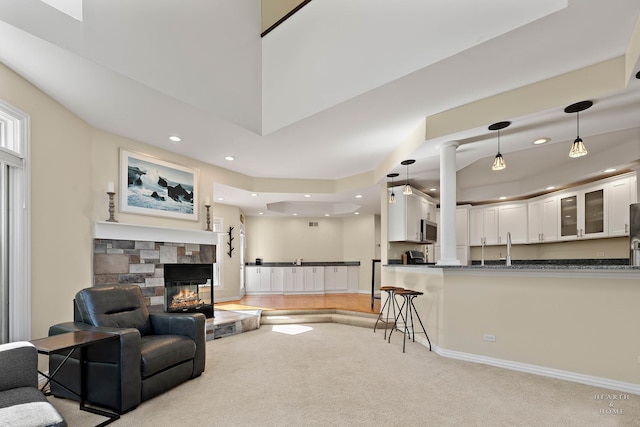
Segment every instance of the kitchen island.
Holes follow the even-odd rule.
[[[440,266],[390,264],[383,266],[382,285],[391,285],[413,289],[425,293],[414,302],[423,319],[435,351],[444,356],[575,381],[640,395],[640,268],[621,265],[530,265]]]

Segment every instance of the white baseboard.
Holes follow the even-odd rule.
[[[432,351],[443,357],[484,364],[501,368],[533,374],[563,380],[569,381],[602,388],[640,395],[640,384],[636,384],[583,374],[540,366],[489,357],[440,348],[436,345],[432,345]],[[417,336],[416,341],[428,347],[428,343],[425,337]]]

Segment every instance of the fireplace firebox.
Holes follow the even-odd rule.
[[[165,284],[164,297],[165,312],[200,312],[209,318],[214,317],[213,302],[214,302],[213,279],[213,264],[164,264],[164,280]]]

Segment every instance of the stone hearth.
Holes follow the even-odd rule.
[[[215,310],[215,318],[206,320],[206,339],[207,341],[237,334],[260,328],[261,310]]]

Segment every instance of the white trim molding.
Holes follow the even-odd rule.
[[[30,116],[18,109],[0,100],[0,127],[3,133],[0,142],[3,162],[9,166],[8,173],[9,186],[8,207],[8,238],[4,246],[7,250],[8,258],[0,252],[4,259],[0,261],[8,270],[8,275],[0,280],[8,279],[8,309],[9,314],[8,341],[30,340],[31,335],[31,227],[30,202],[31,198],[30,185]]]
[[[431,350],[439,355],[445,357],[465,361],[484,364],[500,368],[538,375],[583,384],[591,386],[613,390],[640,395],[640,384],[636,384],[594,376],[529,364],[500,359],[446,349],[434,345]],[[428,347],[427,340],[421,337],[416,337],[416,341]]]
[[[99,239],[130,240],[160,242],[186,243],[216,245],[218,244],[218,233],[209,231],[186,229],[181,229],[130,224],[126,224],[115,222],[100,221],[95,223],[94,230],[94,238]]]

